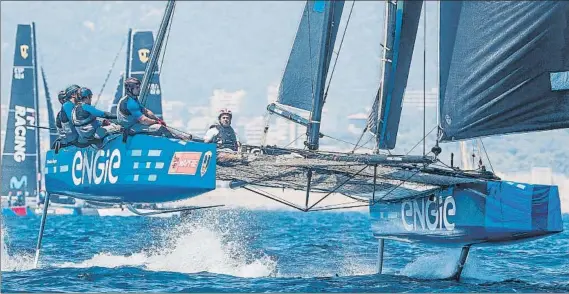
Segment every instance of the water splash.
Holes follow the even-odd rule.
[[[205,213],[191,221],[183,223],[164,231],[158,236],[161,246],[133,254],[129,256],[116,255],[109,253],[100,253],[88,260],[78,263],[64,263],[59,267],[91,267],[95,266],[112,268],[116,267],[131,266],[141,267],[151,271],[165,271],[187,273],[207,272],[242,277],[258,277],[273,276],[277,275],[276,262],[266,254],[260,253],[254,254],[247,248],[246,244],[239,234],[243,222],[237,221],[231,215],[238,217],[235,213],[229,213],[225,211],[223,216],[217,212]]]
[[[9,240],[8,233],[5,226],[2,218],[0,218],[0,223],[1,233],[0,237],[1,243],[0,263],[1,265],[0,267],[2,272],[13,271],[23,271],[32,269],[34,266],[33,260],[33,256],[29,254],[18,253],[9,254],[8,247]]]

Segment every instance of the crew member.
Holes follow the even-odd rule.
[[[191,134],[187,137],[174,135],[167,127],[165,122],[161,119],[154,115],[152,111],[142,106],[138,98],[141,90],[141,82],[136,78],[130,77],[125,80],[124,84],[126,95],[119,100],[116,110],[117,121],[122,127],[130,130],[134,133],[145,133],[150,135],[161,136],[186,140],[191,140]]]
[[[78,90],[78,102],[72,112],[72,120],[75,127],[80,138],[80,141],[88,142],[94,139],[102,139],[112,133],[117,133],[121,131],[121,127],[112,123],[107,119],[116,119],[116,116],[112,115],[111,113],[102,111],[91,105],[92,101],[92,91],[88,88],[83,87]]]
[[[60,130],[60,140],[62,147],[73,144],[77,143],[78,135],[76,130],[71,120],[72,115],[72,111],[75,106],[77,97],[77,91],[80,87],[77,85],[71,85],[64,90],[58,93],[58,98],[59,102],[63,105],[59,113],[57,114],[56,123],[58,130]]]
[[[240,145],[238,138],[234,130],[231,125],[232,118],[232,114],[231,110],[227,109],[220,109],[218,117],[218,123],[212,125],[206,133],[204,137],[204,142],[209,143],[217,143],[218,148],[223,149],[228,149],[233,151],[237,151]]]

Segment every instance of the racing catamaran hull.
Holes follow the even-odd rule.
[[[47,153],[45,166],[46,190],[52,195],[62,195],[82,199],[110,203],[156,203],[174,201],[196,196],[215,189],[216,157],[215,145],[171,139],[140,134],[129,138],[123,143],[120,136],[111,139],[101,150],[94,147],[79,148],[72,146],[63,148],[57,152],[51,150]]]
[[[455,185],[439,191],[431,195],[418,198],[406,199],[390,203],[379,203],[370,206],[370,216],[372,220],[372,230],[375,238],[412,242],[430,243],[438,245],[460,246],[484,243],[505,243],[519,241],[525,239],[542,237],[563,231],[558,186],[525,184],[506,181],[480,181],[480,182]]]

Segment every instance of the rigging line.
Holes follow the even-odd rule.
[[[336,210],[343,209],[351,208],[366,207],[370,206],[370,204],[363,204],[361,205],[357,205],[341,207],[322,208],[316,209],[311,210],[311,212],[322,211]]]
[[[412,147],[405,155],[407,155],[417,147],[421,142],[426,140],[426,137],[432,133],[435,129],[437,129],[438,126],[436,126],[432,128],[423,138]]]
[[[355,145],[353,151],[352,149],[351,153],[354,153],[358,146],[361,140],[367,131],[368,127],[366,126],[362,132],[358,140]]]
[[[259,188],[257,192],[257,189],[245,186],[242,188],[244,189],[257,194],[264,197],[272,200],[298,210],[303,211],[305,210],[301,208],[293,203],[289,202],[285,200],[260,189]]]
[[[334,75],[336,65],[342,48],[343,43],[351,17],[355,3],[355,0],[354,0],[351,7],[350,11],[344,31],[339,46],[336,56],[328,82],[324,95],[324,97],[322,103],[324,104],[326,101],[331,82]]]
[[[96,107],[101,97],[109,78],[111,74],[123,48],[126,41],[126,38],[123,38],[123,41],[118,52],[117,53],[114,59],[110,69],[108,72],[103,84],[99,92],[96,100],[94,104]]]
[[[323,134],[324,137],[328,137],[328,138],[342,142],[348,144],[355,146],[357,146],[357,145],[351,142],[347,141],[337,138],[327,135]],[[362,148],[369,149],[367,150],[372,150],[371,148],[360,146]]]
[[[370,136],[368,140],[363,144],[359,146],[355,146],[354,150],[351,152],[353,153],[360,148],[365,148],[369,150],[373,150],[372,148],[366,147],[362,147],[368,144],[374,137],[372,136]]]
[[[319,200],[309,207],[305,209],[307,210],[307,211],[311,209],[326,198],[343,186],[348,182],[359,174],[367,168],[368,166],[366,165],[356,173],[352,175],[347,179],[340,184],[331,191],[324,196]]]
[[[362,200],[360,201],[354,201],[328,205],[317,207],[316,208],[311,210],[312,211],[316,211],[324,209],[334,208],[339,209],[345,208],[346,207],[341,205],[343,205],[358,204],[364,202],[370,202],[367,200]],[[366,205],[367,207],[367,204]],[[339,206],[341,207],[338,207]]]
[[[495,172],[493,167],[489,156],[487,152],[483,142],[481,138],[479,139],[487,158],[493,173]]]
[[[401,181],[401,182],[388,192],[384,195],[381,197],[380,197],[371,204],[370,205],[370,206],[374,205],[379,202],[379,201],[387,196],[393,192],[402,185],[408,181],[413,177],[421,171],[419,170],[417,170],[410,176],[406,179]]]
[[[426,54],[427,34],[427,28],[426,30],[427,22],[426,20],[427,16],[427,5],[426,7],[427,2],[425,0],[424,4],[423,13],[424,38],[423,55],[423,138],[427,137],[425,136],[426,131]],[[423,156],[425,156],[426,152],[426,140],[422,140],[423,142]]]
[[[301,133],[300,135],[295,138],[297,139],[295,139],[291,142],[284,146],[283,148],[286,148],[291,145],[295,143],[298,139],[304,135],[306,135]]]

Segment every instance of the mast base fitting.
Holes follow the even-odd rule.
[[[437,145],[433,147],[432,147],[431,151],[435,156],[436,157],[442,152],[442,148]]]

